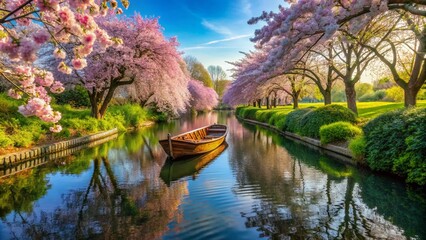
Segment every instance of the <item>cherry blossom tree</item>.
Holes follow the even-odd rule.
[[[189,92],[190,92],[192,97],[191,98],[190,104],[191,108],[197,111],[209,111],[213,109],[219,102],[217,93],[212,88],[204,86],[203,83],[197,80],[191,79],[189,82],[188,86]]]
[[[143,104],[155,103],[158,108],[177,107],[176,111],[183,110],[189,96],[187,89],[188,78],[181,66],[182,60],[176,48],[178,44],[176,38],[166,39],[163,35],[157,19],[144,19],[137,13],[134,17],[110,18],[104,18],[99,21],[99,25],[112,35],[121,37],[125,43],[118,47],[105,49],[100,45],[95,46],[96,52],[87,58],[87,62],[91,67],[77,71],[77,76],[81,82],[88,90],[92,108],[92,117],[101,118],[105,115],[108,106],[118,87],[133,84],[134,89],[129,94]],[[173,101],[174,105],[166,105]],[[73,64],[85,64],[84,62]]]
[[[62,84],[54,79],[50,72],[34,67],[33,63],[37,58],[37,51],[45,44],[52,43],[56,46],[55,57],[64,58],[67,54],[61,44],[75,43],[75,58],[71,67],[61,62],[58,68],[67,73],[71,72],[73,68],[79,70],[86,66],[85,57],[91,53],[95,41],[105,48],[120,40],[111,37],[96,24],[95,18],[100,15],[106,15],[109,9],[115,9],[117,14],[122,12],[115,0],[105,0],[101,2],[70,0],[61,1],[55,0],[0,0],[0,52],[12,63],[8,69],[4,64],[0,70],[1,77],[10,82],[14,87],[8,91],[10,97],[18,99],[23,97],[27,98],[25,104],[19,107],[19,112],[26,116],[38,116],[41,120],[55,124],[61,119],[61,114],[50,107],[50,98],[47,92],[59,93],[64,90]],[[55,125],[49,130],[56,132],[61,130],[61,125]],[[127,8],[130,3],[126,0],[121,0],[123,7]]]
[[[348,106],[356,112],[356,107],[354,86],[371,59],[371,52],[366,51],[364,46],[351,42],[345,42],[344,35],[357,34],[376,17],[385,12],[391,10],[406,14],[425,17],[426,13],[424,9],[426,2],[418,0],[413,1],[403,0],[387,0],[383,1],[371,0],[354,1],[350,0],[319,0],[315,1],[305,0],[288,0],[288,7],[280,6],[278,12],[263,13],[260,17],[252,18],[249,23],[254,24],[265,20],[265,26],[255,31],[255,36],[252,40],[258,49],[269,48],[267,57],[260,67],[261,71],[270,75],[274,75],[292,70],[299,61],[304,58],[306,54],[316,46],[325,44],[334,37],[339,36],[342,43],[347,45],[341,45],[338,51],[342,51],[346,58],[341,63],[348,63],[349,67],[344,72],[337,68],[332,70],[338,70],[337,74],[344,80],[348,99]],[[422,53],[426,52],[426,44],[420,44],[417,52]],[[424,39],[424,34],[420,29],[417,33],[417,39]],[[359,59],[364,61],[361,66]]]

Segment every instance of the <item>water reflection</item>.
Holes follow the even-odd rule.
[[[233,146],[230,160],[237,175],[238,184],[234,189],[235,193],[244,195],[251,194],[260,199],[251,209],[240,214],[246,219],[246,226],[261,231],[260,236],[267,236],[273,238],[291,237],[296,238],[331,238],[352,239],[369,237],[371,238],[402,239],[408,236],[421,239],[426,237],[426,233],[424,229],[426,211],[424,197],[412,191],[406,190],[404,186],[383,177],[378,177],[371,174],[356,170],[351,166],[338,163],[298,144],[259,128],[247,125],[245,131],[238,135],[233,135]],[[411,195],[417,196],[419,201],[412,199]],[[247,145],[257,146],[255,148],[246,148]]]
[[[324,239],[384,238],[395,239],[415,238],[426,239],[425,219],[426,211],[425,194],[406,187],[402,183],[345,165],[306,147],[263,129],[250,125],[242,125],[233,117],[231,111],[190,116],[167,124],[159,124],[135,133],[123,135],[113,141],[68,157],[54,160],[41,167],[28,170],[12,177],[0,179],[0,239],[214,239],[253,239],[261,237],[269,238]],[[185,165],[190,163],[188,168],[178,167],[177,171],[167,172],[166,156],[157,141],[170,133],[175,134],[217,122],[228,125],[230,131],[227,138],[228,147],[224,146],[211,153],[177,165]]]
[[[217,148],[210,152],[197,156],[186,159],[182,159],[177,161],[172,159],[168,158],[166,162],[163,166],[161,170],[160,175],[161,179],[168,185],[172,182],[191,175],[193,180],[199,174],[200,170],[210,163],[224,151],[229,145],[225,142]]]

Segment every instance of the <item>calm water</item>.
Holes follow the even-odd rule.
[[[100,146],[5,179],[0,179],[0,239],[255,239],[259,238],[284,239],[379,239],[426,239],[426,196],[422,191],[408,188],[400,182],[345,165],[316,151],[254,126],[239,123],[230,111],[202,115],[148,128],[136,133],[122,135],[117,139]],[[226,145],[207,155],[170,165],[157,141],[169,132],[178,133],[214,122],[227,124],[230,129]]]

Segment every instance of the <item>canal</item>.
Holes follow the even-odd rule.
[[[124,134],[107,143],[20,173],[11,177],[0,178],[0,239],[255,239],[259,238],[272,239],[426,239],[426,195],[422,190],[407,186],[398,180],[346,165],[317,151],[256,126],[244,124],[238,121],[231,112],[213,112],[157,125],[132,133]],[[227,144],[208,154],[181,162],[170,164],[157,141],[169,132],[175,134],[206,125],[211,123],[227,124],[230,130],[226,140]]]

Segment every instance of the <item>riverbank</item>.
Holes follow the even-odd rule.
[[[34,117],[25,117],[17,112],[20,101],[13,100],[9,98],[4,94],[0,94],[0,155],[21,151],[35,146],[44,145],[56,142],[89,135],[100,132],[110,130],[116,128],[120,132],[145,126],[157,121],[164,120],[164,116],[154,113],[135,104],[111,105],[107,113],[103,119],[95,119],[90,116],[90,109],[84,108],[74,108],[69,105],[54,105],[55,110],[61,111],[62,117],[59,123],[64,129],[58,133],[53,133],[49,131],[50,124],[44,122]]]
[[[248,107],[237,107],[236,116],[241,119],[248,120],[275,130],[283,135],[295,138],[308,144],[332,151],[346,157],[350,155],[354,163],[361,164],[375,171],[386,173],[390,173],[403,178],[407,182],[422,186],[426,186],[426,135],[426,108],[398,109],[393,109],[382,103],[377,112],[387,109],[384,114],[367,113],[374,119],[356,117],[349,109],[339,105],[329,105],[316,108],[311,106],[295,110],[283,108],[271,109]],[[361,109],[360,112],[366,112]]]

